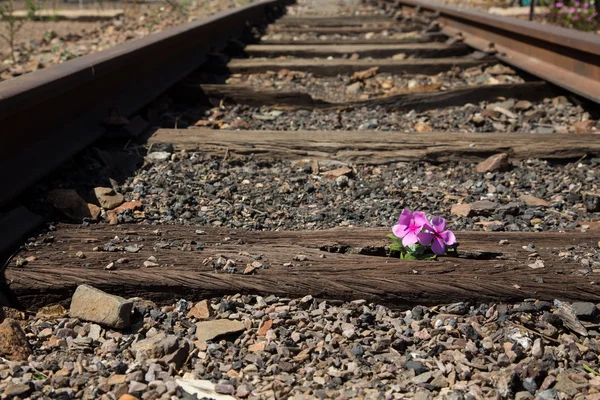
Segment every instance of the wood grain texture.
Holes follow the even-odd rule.
[[[178,148],[198,151],[222,156],[226,150],[231,154],[250,156],[259,159],[275,158],[280,159],[290,159],[308,158],[334,160],[357,164],[386,164],[400,162],[426,161],[436,163],[451,161],[477,162],[494,154],[504,152],[514,159],[538,158],[552,160],[576,159],[583,156],[596,157],[600,155],[600,142],[597,135],[570,134],[466,133],[436,132],[428,133],[413,133],[366,131],[233,131],[193,128],[186,130],[160,129],[151,136],[149,142],[171,142]]]
[[[320,99],[315,99],[309,94],[305,92],[282,90],[245,85],[199,84],[189,81],[178,85],[174,95],[182,96],[191,101],[197,101],[205,96],[257,107],[265,106],[278,107],[284,109],[333,109],[341,107],[371,107],[380,106],[397,110],[414,110],[418,112],[486,101],[494,101],[501,97],[535,101],[556,95],[556,91],[549,85],[543,82],[478,86],[471,86],[440,91],[414,91],[373,98],[367,100],[331,103]]]
[[[276,24],[273,24],[268,27],[267,32],[276,33],[292,33],[296,34],[311,33],[322,35],[333,35],[337,34],[342,35],[349,35],[364,34],[372,32],[380,32],[384,31],[397,32],[410,32],[422,30],[427,25],[418,25],[408,24],[400,25],[394,22],[376,22],[361,26],[292,26]]]
[[[355,16],[320,17],[303,15],[293,16],[286,15],[275,22],[275,25],[300,26],[313,26],[332,27],[355,26],[362,26],[366,24],[386,23],[390,24],[398,22],[389,16],[385,15]]]
[[[384,59],[363,59],[356,60],[334,59],[329,60],[291,59],[233,59],[225,66],[210,66],[216,70],[225,70],[233,74],[241,74],[262,73],[268,71],[278,71],[282,69],[309,72],[319,76],[335,76],[339,74],[349,74],[359,71],[363,71],[373,67],[379,67],[378,72],[383,72],[399,74],[404,73],[435,74],[449,70],[454,67],[467,68],[486,65],[490,61],[472,59],[467,57],[457,57],[455,58],[423,59],[400,60]]]
[[[26,307],[68,299],[79,284],[89,284],[112,293],[124,296],[138,296],[160,302],[172,302],[182,297],[191,300],[237,293],[285,296],[295,298],[310,294],[318,298],[342,300],[365,299],[397,308],[406,308],[418,304],[430,305],[462,301],[488,302],[521,300],[525,298],[600,301],[600,290],[589,282],[594,278],[581,275],[579,262],[557,258],[558,252],[581,242],[598,243],[600,233],[503,233],[457,232],[461,251],[461,257],[444,257],[436,261],[406,261],[380,256],[387,243],[388,229],[366,229],[352,228],[317,231],[253,232],[213,228],[202,228],[207,234],[200,236],[195,233],[197,227],[161,226],[157,235],[155,226],[132,225],[128,226],[98,226],[89,228],[59,226],[52,243],[35,250],[36,260],[21,268],[9,267],[6,272],[11,297]],[[221,255],[234,260],[241,269],[254,260],[251,255],[262,254],[261,262],[270,265],[270,269],[259,269],[256,275],[229,274],[214,271],[212,265],[204,265],[203,260]],[[137,253],[92,251],[93,247],[102,245],[117,236],[133,238],[143,248]],[[530,269],[529,253],[521,248],[531,242],[535,243],[536,250],[546,265],[541,269]],[[107,271],[102,268],[122,256],[130,260],[113,271]],[[161,267],[146,268],[142,264],[152,254]],[[190,243],[205,242],[204,250],[190,250]],[[85,252],[86,260],[76,258],[77,251]],[[296,255],[306,255],[305,261],[293,261]],[[498,245],[501,239],[510,240],[508,245]]]
[[[436,42],[411,44],[379,44],[375,45],[361,44],[341,44],[333,45],[329,44],[317,45],[266,45],[262,44],[246,46],[244,50],[247,55],[254,57],[269,57],[292,56],[300,58],[318,57],[325,58],[330,56],[337,57],[348,55],[357,54],[362,57],[384,58],[393,56],[400,53],[417,58],[435,58],[463,56],[468,54],[472,51],[466,46],[461,44],[452,45]]]

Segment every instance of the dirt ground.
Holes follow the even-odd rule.
[[[62,36],[70,34],[76,34],[80,35],[100,25],[101,22],[97,21],[93,22],[67,21],[26,21],[18,32],[17,35],[17,41],[21,43],[31,40],[40,40],[46,32],[53,31],[59,36]],[[9,48],[8,44],[4,39],[0,43],[0,52],[2,55],[2,62],[8,54]],[[3,24],[0,28],[0,32],[4,34],[6,29]]]

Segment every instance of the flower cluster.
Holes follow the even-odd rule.
[[[423,212],[413,212],[404,208],[399,218],[398,223],[392,227],[393,235],[389,236],[395,241],[389,249],[401,252],[401,258],[409,258],[414,259],[421,258],[430,247],[431,251],[436,255],[444,255],[447,250],[456,246],[456,238],[453,232],[446,229],[446,220],[441,217],[433,217],[430,221]]]
[[[549,19],[556,23],[581,30],[590,31],[597,27],[597,21],[598,13],[596,9],[594,1],[576,1],[557,1],[550,5],[550,11],[548,14]]]

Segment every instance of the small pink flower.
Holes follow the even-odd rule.
[[[431,241],[431,235],[424,232],[421,232],[424,225],[429,223],[423,212],[418,212],[412,213],[410,210],[404,209],[399,217],[398,224],[393,226],[392,231],[397,238],[402,238],[402,244],[406,247],[419,243],[423,245],[429,244]]]
[[[586,9],[589,7],[589,3],[585,3],[581,6]]]
[[[580,6],[580,2],[579,1],[575,1],[574,4],[575,7],[579,7]]]
[[[579,20],[579,16],[574,16],[573,15],[572,20],[576,21]]]
[[[425,224],[424,229],[429,232],[430,241],[433,239],[431,246],[432,251],[437,255],[441,255],[445,254],[446,250],[446,246],[450,246],[456,244],[456,238],[452,231],[446,229],[446,220],[441,217],[433,217],[430,224]]]
[[[560,2],[556,2],[555,5],[555,7],[560,8],[562,8],[564,5],[564,3]]]

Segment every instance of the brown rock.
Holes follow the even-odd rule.
[[[504,153],[500,153],[491,156],[477,165],[476,170],[477,172],[482,173],[492,172],[499,171],[504,171],[508,170],[510,166],[508,159],[508,154]]]
[[[271,319],[264,321],[258,330],[258,336],[266,336],[267,332],[271,329],[273,322]]]
[[[500,227],[504,225],[501,221],[494,220],[492,221],[480,221],[475,223],[475,225],[479,225],[483,227],[485,231],[492,231],[494,227]]]
[[[137,397],[130,394],[125,394],[121,396],[120,395],[119,400],[140,400]]]
[[[338,168],[336,169],[323,172],[322,175],[330,179],[336,179],[341,176],[348,175],[349,175],[353,172],[351,168],[345,167],[341,167],[343,168]]]
[[[175,352],[179,346],[177,336],[173,335],[168,335],[163,332],[160,332],[154,336],[141,340],[132,344],[131,349],[136,355],[136,359],[145,359],[143,358],[153,359],[160,358]]]
[[[142,208],[142,204],[141,201],[129,201],[131,202],[126,202],[122,204],[118,207],[114,209],[107,212],[107,219],[110,225],[114,225],[118,224],[118,220],[117,215],[121,212],[129,210],[134,211]]]
[[[187,317],[190,318],[195,318],[200,320],[204,320],[209,318],[210,316],[210,312],[207,300],[204,300],[197,303],[192,307],[188,313]]]
[[[367,69],[367,70],[354,72],[351,78],[351,81],[354,82],[359,81],[363,81],[376,75],[379,68],[380,67],[374,67]]]
[[[497,119],[500,117],[500,113],[498,111],[491,109],[486,109],[482,111],[481,115],[486,118]]]
[[[256,267],[252,266],[253,265],[248,265],[243,272],[244,275],[248,275],[252,274],[256,271]]]
[[[140,201],[130,201],[122,204],[118,207],[113,210],[112,211],[118,214],[119,213],[128,210],[134,211],[142,208],[143,206],[142,202]]]
[[[467,217],[471,216],[473,213],[471,204],[456,204],[451,207],[451,214],[454,215],[458,216]]]
[[[245,330],[245,327],[243,323],[239,321],[223,319],[218,319],[220,320],[204,321],[196,323],[196,336],[198,340],[203,341],[212,340],[220,336],[237,333]]]
[[[532,104],[532,103],[526,100],[520,100],[515,104],[514,109],[518,111],[525,111],[531,109],[533,105]]]
[[[82,320],[94,322],[106,326],[118,329],[122,329],[128,327],[130,323],[131,312],[133,307],[133,302],[126,300],[122,297],[111,295],[100,290],[87,285],[80,285],[77,288],[71,302],[69,313],[72,318],[78,318]]]
[[[51,305],[43,307],[39,310],[36,316],[38,318],[41,316],[51,317],[55,317],[59,316],[64,315],[68,312],[67,311],[63,306],[59,304],[54,304],[56,305]]]
[[[413,127],[417,132],[421,133],[426,132],[430,132],[432,131],[432,127],[429,125],[421,121],[418,121]]]
[[[92,190],[91,195],[98,203],[102,207],[108,210],[113,209],[121,205],[124,201],[124,196],[121,194],[115,192],[112,188],[101,187],[97,187]]]
[[[0,326],[0,357],[2,357],[12,361],[22,361],[27,359],[32,353],[25,334],[18,322],[8,317]]]
[[[521,194],[520,197],[526,204],[527,205],[531,207],[538,207],[536,206],[543,207],[548,207],[549,203],[548,202],[544,200],[531,195]]]
[[[101,211],[99,207],[93,204],[88,204],[79,196],[75,190],[71,189],[54,189],[48,195],[48,200],[54,207],[58,209],[71,219],[79,221],[85,218],[97,219],[99,216]]]
[[[595,133],[599,132],[595,129],[596,121],[592,120],[586,120],[584,121],[580,121],[573,124],[573,132],[576,133],[582,134],[589,133]]]
[[[250,129],[250,127],[249,123],[243,120],[239,119],[237,119],[230,124],[230,127],[236,129]]]
[[[476,215],[482,215],[487,216],[492,214],[498,206],[497,203],[487,200],[480,200],[470,204],[471,208],[471,214]]]
[[[114,374],[107,379],[107,384],[112,385],[114,385],[126,383],[126,381],[127,375],[121,374]]]
[[[265,343],[263,342],[259,342],[248,346],[248,350],[252,352],[264,351],[265,347]]]

